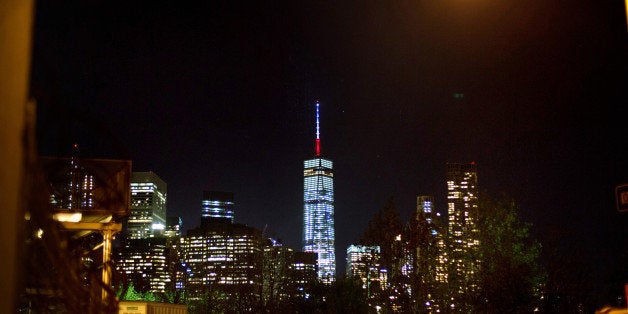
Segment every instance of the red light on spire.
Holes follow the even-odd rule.
[[[320,139],[316,139],[316,146],[315,148],[316,156],[320,156]]]

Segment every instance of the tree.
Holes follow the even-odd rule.
[[[516,203],[509,198],[495,199],[486,197],[480,199],[479,207],[480,211],[480,217],[478,226],[480,243],[479,252],[480,257],[479,284],[479,290],[474,306],[479,312],[498,313],[506,312],[513,313],[531,312],[537,305],[540,297],[540,291],[545,277],[538,264],[541,245],[531,237],[530,232],[531,225],[520,220]]]
[[[396,237],[402,233],[403,225],[400,218],[392,197],[390,197],[383,208],[379,210],[373,218],[369,222],[366,229],[360,237],[359,242],[361,245],[376,246],[380,246],[381,254],[381,265],[391,271],[396,258],[394,246]]]
[[[119,299],[122,300],[132,301],[143,300],[144,295],[140,292],[136,291],[133,282],[130,282],[126,288],[125,290],[124,287],[120,287],[118,294]]]
[[[404,229],[399,213],[396,208],[393,197],[389,197],[386,203],[375,215],[369,222],[366,229],[361,236],[359,242],[362,245],[380,247],[380,265],[388,271],[388,283],[384,293],[379,294],[379,300],[376,302],[382,304],[384,312],[396,306],[406,306],[410,301],[406,288],[409,284],[409,280],[401,271],[403,264],[407,262],[409,252],[407,251]]]
[[[332,284],[328,289],[327,303],[326,308],[329,313],[368,313],[368,306],[366,293],[364,289],[362,289],[362,282],[357,278],[347,277],[349,278],[339,278],[335,281]]]

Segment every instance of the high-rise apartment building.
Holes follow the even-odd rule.
[[[303,251],[308,252],[313,252],[317,254],[318,270],[318,278],[325,283],[330,283],[334,281],[336,276],[335,243],[334,218],[334,181],[333,162],[329,159],[321,157],[320,134],[319,103],[317,100],[316,105],[316,126],[315,157],[304,161],[304,235]]]
[[[127,233],[129,239],[142,239],[162,235],[165,227],[167,187],[165,182],[153,172],[133,172],[131,178],[131,190],[130,213],[127,222]]]
[[[212,191],[203,191],[203,198],[201,204],[201,218],[203,223],[209,220],[221,219],[226,220],[232,223],[234,222],[234,194],[230,192]]]
[[[477,252],[479,244],[478,231],[478,221],[479,217],[478,202],[477,171],[476,164],[472,162],[468,164],[448,163],[446,169],[448,220],[449,248],[449,277],[450,289],[453,293],[455,302],[456,297],[476,289],[478,279],[477,274],[479,263]]]

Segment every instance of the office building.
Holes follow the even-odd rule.
[[[290,272],[291,281],[293,286],[293,298],[308,299],[312,288],[318,279],[318,269],[317,262],[318,254],[311,252],[293,252],[293,255],[291,263]]]
[[[126,223],[126,228],[128,239],[141,239],[163,235],[166,222],[166,206],[167,188],[166,183],[153,172],[133,172],[131,178],[131,196],[130,213]]]
[[[334,179],[333,164],[331,160],[321,156],[319,105],[317,100],[316,107],[316,126],[315,157],[304,161],[304,235],[303,251],[308,252],[313,252],[317,254],[318,272],[318,278],[325,283],[330,283],[334,281],[336,276],[335,243],[334,218]]]
[[[72,212],[92,209],[94,205],[93,193],[94,189],[94,175],[85,169],[83,163],[88,162],[79,157],[79,153],[78,144],[73,144],[72,157],[68,159],[57,158],[59,164],[64,165],[59,169],[58,178],[47,178],[49,181],[59,179],[57,182],[49,182],[52,189],[50,196],[50,202],[53,208],[67,210]],[[45,165],[51,165],[53,158],[42,158],[48,161]],[[67,159],[67,164],[64,163]]]
[[[202,223],[211,220],[221,219],[233,223],[234,221],[234,194],[230,192],[212,191],[203,191],[203,198],[201,204],[201,219]]]
[[[387,281],[387,270],[382,268],[380,264],[381,255],[379,246],[350,245],[347,249],[346,266],[346,275],[349,277],[359,278],[362,283],[363,289],[367,289],[369,296],[371,291],[376,290],[384,291]]]
[[[143,239],[132,239],[128,240],[125,246],[118,249],[116,256],[116,270],[124,283],[133,283],[135,290],[143,292],[164,292],[170,287],[172,280],[169,269],[169,265],[172,261],[167,260],[169,255],[167,247],[166,238],[147,238]]]
[[[188,231],[186,236],[181,239],[181,259],[186,272],[184,288],[189,300],[200,300],[205,292],[220,290],[229,295],[236,295],[243,300],[251,301],[251,305],[259,300],[262,281],[261,273],[262,265],[261,231],[241,224],[235,224],[222,220],[208,222],[202,226]]]

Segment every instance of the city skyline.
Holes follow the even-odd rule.
[[[334,161],[336,252],[339,257],[391,195],[405,222],[415,212],[417,195],[433,195],[435,212],[446,211],[445,164],[476,162],[479,174],[478,189],[510,195],[519,203],[522,219],[533,224],[533,233],[543,243],[545,260],[585,256],[570,265],[573,274],[591,273],[591,281],[578,290],[608,296],[624,278],[627,216],[616,212],[614,186],[628,181],[624,144],[628,134],[621,115],[628,83],[628,45],[623,4],[618,1],[583,1],[566,6],[539,0],[524,3],[488,1],[407,2],[358,4],[352,1],[332,4],[315,2],[238,5],[207,3],[188,10],[174,3],[128,4],[122,12],[118,2],[37,3],[30,92],[37,104],[37,136],[41,156],[68,156],[71,145],[78,142],[85,157],[133,160],[133,171],[155,171],[168,185],[168,214],[182,217],[185,230],[199,225],[199,205],[205,189],[234,192],[236,221],[259,228],[293,248],[301,248],[303,215],[303,163],[312,153],[313,104],[317,98],[324,105],[324,150]]]

